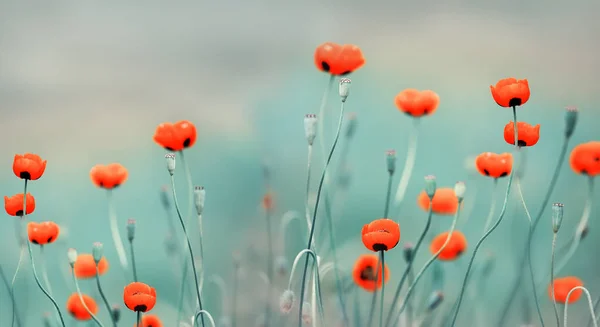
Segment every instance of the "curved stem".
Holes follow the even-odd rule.
[[[107,190],[108,203],[109,209],[109,222],[113,241],[121,266],[125,272],[128,268],[128,264],[124,247],[119,231],[119,227],[118,225],[117,218],[114,207],[114,203],[112,194],[112,190]]]
[[[16,321],[18,326],[21,326],[21,321],[17,311],[15,297],[14,299],[15,283],[18,275],[20,271],[25,253],[26,247],[25,249],[24,243],[21,247],[17,267],[14,274],[12,278],[11,285],[9,293],[11,294],[12,302],[13,300],[12,321],[11,326],[15,327],[14,325]],[[19,219],[19,223],[20,225],[24,219]],[[18,237],[19,239],[22,237],[19,233]]]
[[[181,259],[184,259],[183,266],[182,275],[180,285],[179,297],[178,302],[178,306],[177,322],[176,326],[180,326],[181,317],[183,313],[183,305],[185,294],[185,282],[187,278],[188,268],[189,262],[187,259],[186,261],[184,257]]]
[[[565,137],[562,145],[558,160],[556,165],[548,188],[539,210],[533,222],[533,227],[531,224],[530,226],[526,245],[522,252],[523,254],[521,261],[518,267],[524,267],[521,269],[525,269],[526,261],[529,261],[529,266],[531,270],[532,266],[531,259],[531,247],[533,235],[538,224],[549,202],[550,198],[558,180],[563,163],[567,153],[570,137]],[[514,284],[507,301],[506,302],[499,322],[499,326],[503,326],[508,314],[510,307],[520,287],[522,278],[517,278]],[[532,270],[531,274],[533,274]]]
[[[51,286],[48,276],[45,257],[44,247],[42,244],[40,247],[40,260],[39,258],[40,263],[40,267],[41,271],[42,279],[49,293],[52,297],[53,293]],[[58,322],[61,322],[57,314],[56,318]]]
[[[396,211],[399,211],[402,203],[404,199],[406,192],[414,166],[416,158],[417,143],[418,137],[418,127],[419,119],[417,118],[413,120],[413,128],[410,135],[409,143],[405,162],[398,187],[395,195],[395,199],[394,206],[396,207]]]
[[[565,302],[564,317],[564,327],[567,327],[568,316],[568,312],[569,300],[572,293],[574,291],[579,289],[584,291],[587,297],[589,307],[594,327],[598,327],[597,319],[595,314],[594,309],[592,302],[591,296],[589,292],[585,287],[581,286],[577,286],[570,290],[568,294]]]
[[[107,312],[111,313],[112,309],[105,295],[101,286],[100,279],[99,270],[97,266],[96,267],[96,272],[95,277],[98,291],[104,303],[107,310]],[[110,314],[111,320],[114,327],[117,327],[117,324],[113,314]],[[134,267],[136,266],[133,263]]]
[[[72,274],[71,275],[75,285],[77,294],[82,305],[86,311],[91,317],[94,322],[100,327],[104,327],[104,326],[98,319],[90,310],[85,303],[79,284],[74,272],[74,269],[70,269],[72,270]]]
[[[488,230],[491,224],[495,211],[495,209],[497,201],[497,193],[498,189],[497,184],[498,186],[498,182],[497,178],[495,178],[493,183],[492,198],[491,203],[490,210],[486,219],[484,227],[483,232],[484,233]]]
[[[318,134],[319,144],[322,156],[325,157],[325,138],[324,133],[325,113],[325,109],[328,100],[328,96],[331,91],[335,77],[334,75],[331,75],[327,85],[323,94],[321,100],[318,117],[320,121],[318,124]]]
[[[397,317],[394,321],[398,320],[403,312],[414,289],[425,272],[434,261],[435,261],[450,242],[453,233],[456,227],[460,214],[462,201],[459,201],[458,208],[456,213],[453,219],[451,227],[449,232],[444,243],[440,248],[425,264],[420,271],[416,275],[414,283],[411,284],[406,294],[403,302],[398,313],[397,312]]]
[[[239,264],[236,263],[234,267],[234,273],[233,288],[232,286],[233,291],[233,295],[232,314],[231,312],[232,320],[232,327],[236,327],[237,319],[237,306],[238,288]]]
[[[468,265],[459,296],[457,302],[457,306],[452,319],[451,327],[455,327],[456,319],[457,319],[467,283],[474,260],[479,249],[483,243],[492,232],[499,226],[503,219],[507,208],[507,204],[510,193],[514,175],[513,173],[514,165],[508,181],[502,209],[500,215],[498,219],[492,227],[483,236],[478,242],[475,247],[473,254]],[[517,142],[518,138],[518,127],[517,122],[516,107],[512,107],[513,114],[514,132],[515,148],[518,148]]]
[[[324,181],[327,173],[327,169],[329,165],[339,139],[340,132],[343,120],[344,108],[344,102],[342,102],[341,107],[339,120],[334,142],[332,146],[322,173],[318,188],[312,220],[307,247],[306,246],[307,250],[312,248],[313,235],[314,237],[315,224],[318,211],[318,207],[323,186]],[[305,262],[302,283],[300,298],[300,303],[298,325],[300,327],[302,327],[302,310],[304,302],[304,293],[306,286],[306,276],[308,268],[308,263],[309,261],[308,256]]]
[[[598,297],[595,302],[594,304],[593,311],[591,312],[596,312],[600,306],[600,297]],[[590,327],[595,319],[592,318],[594,317],[590,317],[590,319],[586,326]]]
[[[194,320],[194,326],[195,326],[199,316],[202,317],[203,314],[206,315],[212,327],[215,327],[215,323],[213,318],[211,314],[207,311],[205,310],[201,310],[195,315]],[[202,319],[203,321],[203,318]]]
[[[187,244],[190,255],[191,264],[195,281],[195,287],[197,298],[198,304],[201,311],[203,307],[202,303],[200,291],[200,286],[198,280],[198,276],[196,270],[196,266],[195,264],[193,251],[188,235],[185,223],[182,217],[179,206],[176,194],[174,176],[171,176],[171,185],[173,198],[177,214],[181,224]],[[202,316],[202,326],[204,327],[204,319]]]
[[[420,236],[414,248],[411,260],[409,261],[405,270],[397,287],[394,295],[393,300],[388,313],[385,325],[388,326],[390,325],[394,310],[395,306],[396,306],[400,296],[401,290],[408,275],[411,270],[417,253],[419,249],[431,226],[433,212],[432,205],[432,201],[430,201],[430,205],[428,211],[428,216],[427,221],[425,227]]]
[[[4,271],[0,265],[0,277],[5,285],[6,288],[11,300],[12,310],[14,313],[15,309],[15,301],[14,296],[11,290],[11,285],[8,280],[6,275],[5,275]],[[21,327],[21,323],[19,318],[17,314],[16,316],[17,320],[17,325]],[[15,315],[13,315],[13,320],[15,317]]]
[[[557,327],[560,327],[560,319],[558,311],[558,308],[555,296],[554,273],[554,268],[555,252],[556,244],[557,232],[553,233],[552,247],[551,264],[551,276],[552,298]],[[534,292],[535,294],[535,289]],[[536,303],[537,305],[537,300]]]

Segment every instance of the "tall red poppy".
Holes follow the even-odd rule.
[[[387,251],[395,247],[398,243],[400,239],[400,229],[399,224],[390,219],[384,218],[375,220],[368,224],[363,226],[362,231],[362,239],[363,243],[367,249],[377,252],[380,251]]]
[[[195,144],[197,136],[196,128],[194,124],[187,120],[183,120],[175,123],[171,123],[167,122],[159,124],[156,129],[153,139],[159,145],[169,151],[180,151],[186,148],[191,147]]]
[[[138,312],[146,312],[152,310],[156,302],[156,293],[155,289],[146,284],[139,282],[134,282],[127,285],[124,289],[124,303],[130,310]]]
[[[538,141],[540,137],[540,125],[533,126],[525,122],[517,122],[517,126],[518,140],[517,144],[519,147],[534,146]],[[515,145],[514,138],[514,122],[511,121],[505,126],[504,131],[504,138],[507,143],[511,145]]]
[[[13,171],[16,176],[22,179],[31,180],[36,180],[40,178],[43,174],[45,170],[47,161],[42,159],[41,157],[36,154],[27,153],[23,154],[16,154],[14,158],[13,165]]]
[[[315,66],[322,71],[334,75],[346,75],[355,71],[362,67],[365,62],[361,49],[357,46],[349,44],[342,45],[331,42],[327,42],[318,46],[315,51],[314,58]]]
[[[438,259],[444,261],[449,261],[457,259],[460,255],[464,253],[467,247],[467,242],[466,238],[462,232],[454,230],[451,235],[449,232],[445,232],[438,235],[433,239],[430,245],[430,253],[435,254],[441,250]],[[446,241],[450,235],[450,237],[447,244]],[[446,244],[445,248],[443,245]]]
[[[23,193],[19,193],[10,197],[4,196],[5,206],[6,213],[12,216],[17,216],[22,217],[23,215],[24,198]],[[29,193],[27,193],[26,198],[26,215],[32,214],[35,209],[35,198]]]
[[[437,188],[433,197],[433,203],[431,204],[433,213],[440,215],[451,215],[455,214],[458,208],[458,198],[455,193],[453,188]],[[425,191],[422,191],[419,195],[417,201],[420,208],[425,211],[429,211],[430,201],[429,197]]]
[[[573,288],[577,287],[581,287],[585,284],[578,278],[573,276],[568,276],[561,278],[556,278],[554,281],[554,291],[556,302],[561,303],[567,303],[567,298],[568,294]],[[582,294],[582,289],[577,289],[571,293],[568,303],[570,304],[578,301]],[[552,292],[552,285],[550,285],[548,289],[548,293],[551,301],[553,297]]]
[[[497,104],[502,107],[514,107],[523,105],[530,99],[530,91],[527,79],[519,80],[512,78],[506,78],[497,82],[496,86],[490,86],[492,95]]]
[[[105,274],[109,268],[109,264],[106,258],[103,256],[97,265],[92,255],[93,254],[79,254],[74,265],[74,272],[75,276],[79,279],[84,279],[95,278],[96,274],[96,267],[98,270],[98,274],[101,275]]]
[[[395,104],[400,111],[412,117],[420,117],[433,114],[437,110],[440,100],[439,96],[435,92],[428,90],[420,91],[416,89],[406,89],[396,95],[395,100]]]
[[[593,141],[577,145],[572,151],[570,157],[570,165],[574,172],[587,175],[591,177],[595,176],[600,174],[600,141]]]
[[[90,172],[90,177],[93,183],[98,187],[108,189],[112,189],[117,187],[123,184],[127,180],[128,176],[128,172],[125,167],[118,163],[111,163],[113,164],[103,165],[99,164],[93,167]]]
[[[55,241],[58,237],[60,232],[60,228],[56,223],[49,221],[40,223],[34,222],[28,222],[27,226],[29,241],[34,244],[43,245],[51,243]]]
[[[512,154],[508,153],[497,154],[490,152],[485,152],[477,156],[475,160],[475,164],[477,169],[482,175],[494,178],[499,178],[507,176],[511,173],[513,164],[513,158]]]
[[[382,271],[378,256],[374,255],[361,255],[355,262],[353,270],[353,278],[355,283],[360,287],[368,291],[372,292],[382,287]],[[390,275],[388,267],[386,263],[385,268],[385,282],[387,283]]]
[[[85,294],[82,294],[83,303],[77,293],[73,293],[68,299],[66,304],[67,310],[75,319],[82,321],[90,320],[92,317],[86,309],[86,306],[93,315],[97,314],[98,310],[97,304],[93,298]]]

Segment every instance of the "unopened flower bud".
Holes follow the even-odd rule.
[[[92,251],[92,255],[95,262],[97,264],[99,263],[103,255],[103,244],[99,242],[94,242],[96,243],[93,243]]]
[[[121,310],[119,305],[115,304],[114,304],[111,309],[111,314],[115,322],[115,323],[119,321],[121,316]]]
[[[570,106],[566,108],[565,119],[565,133],[566,137],[571,137],[573,133],[576,126],[578,114],[578,110],[575,106]]]
[[[198,216],[202,215],[204,209],[206,192],[203,186],[195,186],[194,189],[193,193],[194,199],[194,203],[196,210]]]
[[[455,184],[454,189],[455,194],[458,199],[459,203],[463,201],[466,190],[466,186],[464,182],[463,182],[460,181]]]
[[[317,117],[315,114],[306,114],[304,119],[304,123],[305,135],[308,143],[311,147],[313,145],[315,137],[316,137],[316,126],[318,122]]]
[[[67,252],[67,256],[69,261],[69,265],[70,264],[72,268],[77,259],[78,253],[77,255],[77,251],[73,248],[69,248]]]
[[[169,210],[171,206],[170,199],[169,190],[168,186],[165,185],[161,187],[160,197],[161,201],[161,203],[165,209]]]
[[[165,155],[166,162],[167,164],[167,168],[170,175],[173,176],[175,171],[176,163],[175,158],[175,154],[173,153],[169,153]]]
[[[397,157],[396,156],[396,152],[393,150],[388,150],[390,151],[386,151],[386,161],[388,173],[391,175],[394,174],[396,167],[396,161]]]
[[[403,250],[404,260],[408,263],[413,260],[414,251],[414,247],[412,243],[408,242],[404,244]]]
[[[554,203],[552,206],[552,222],[553,232],[556,233],[558,232],[561,226],[564,214],[564,205],[560,203]]]
[[[349,113],[347,117],[346,137],[346,138],[350,139],[355,133],[357,124],[356,113]]]
[[[428,311],[432,311],[436,309],[442,302],[444,298],[443,292],[439,291],[434,291],[430,296],[428,300],[428,304],[427,309]]]
[[[133,241],[135,237],[136,223],[135,219],[128,219],[127,224],[127,235],[129,242],[131,242]]]
[[[351,84],[351,80],[348,78],[341,78],[339,82],[339,93],[342,102],[345,102],[349,94],[349,92]]]
[[[275,271],[279,274],[283,276],[287,275],[288,271],[288,261],[285,256],[277,256],[275,260]]]
[[[303,306],[302,315],[302,320],[304,324],[308,326],[312,325],[312,321],[311,304],[307,302],[304,302]]]
[[[292,308],[295,301],[295,297],[294,293],[290,290],[289,289],[284,291],[280,298],[280,309],[281,313],[286,314],[290,312]]]
[[[436,177],[432,175],[429,175],[425,177],[425,191],[429,198],[432,200],[437,188],[436,179]]]

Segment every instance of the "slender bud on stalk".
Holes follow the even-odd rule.
[[[345,102],[349,94],[351,84],[351,80],[347,78],[341,78],[339,82],[339,93],[342,102]]]
[[[94,244],[93,242],[92,255],[94,260],[96,264],[97,265],[100,261],[103,255],[103,244],[99,242],[95,242]]]
[[[317,122],[318,124],[317,116],[314,114],[306,114],[304,120],[304,124],[305,134],[308,144],[308,145],[312,146],[314,142],[314,140],[316,136]]]
[[[73,248],[69,248],[67,252],[68,259],[70,264],[72,268],[73,267],[77,259],[77,255],[78,257],[77,251]]]
[[[136,222],[134,219],[129,219],[127,223],[127,235],[129,242],[131,242],[135,239]]]
[[[457,196],[459,203],[463,201],[465,193],[466,193],[466,186],[464,182],[463,182],[460,181],[455,184],[454,189],[455,195]]]
[[[578,110],[575,106],[570,106],[566,108],[565,119],[565,135],[567,138],[572,136],[573,133],[576,126],[578,114]]]
[[[389,174],[392,175],[394,174],[396,168],[396,164],[397,158],[395,150],[390,150],[386,152],[386,157],[387,169]]]
[[[312,318],[311,308],[311,304],[307,302],[304,302],[303,306],[302,315],[302,320],[304,324],[308,326],[312,325],[313,317]]]
[[[432,175],[429,175],[425,177],[425,191],[429,198],[432,200],[437,188],[436,179],[436,177]]]
[[[194,197],[194,202],[196,209],[198,215],[202,215],[203,213],[205,201],[206,192],[203,186],[196,186],[193,193]]]
[[[288,314],[291,310],[295,301],[295,297],[294,293],[290,290],[289,289],[284,291],[280,298],[280,309],[281,313],[286,314]]]
[[[176,167],[175,154],[171,153],[169,153],[165,155],[166,162],[167,164],[167,168],[170,175],[172,176],[174,175],[175,167]]]
[[[553,232],[556,233],[558,232],[561,226],[564,214],[564,205],[560,203],[554,203],[552,206],[552,222]]]

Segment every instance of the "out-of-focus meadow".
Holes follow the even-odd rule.
[[[198,128],[198,141],[187,153],[195,185],[205,185],[207,195],[204,223],[205,274],[221,274],[231,288],[232,253],[239,250],[248,266],[241,280],[238,326],[250,326],[264,307],[255,297],[264,288],[256,271],[264,268],[265,220],[260,205],[264,193],[263,166],[266,161],[271,170],[276,209],[274,219],[275,255],[286,255],[289,261],[304,247],[304,224],[288,230],[285,249],[279,230],[280,217],[289,210],[303,212],[307,149],[303,126],[304,113],[316,113],[329,76],[313,67],[314,47],[327,41],[360,45],[366,60],[365,66],[351,75],[352,89],[345,108],[357,116],[357,134],[347,146],[351,175],[350,187],[334,208],[340,268],[348,272],[359,254],[368,253],[360,239],[361,226],[382,216],[387,175],[384,154],[387,149],[396,149],[401,171],[413,120],[396,109],[393,96],[405,88],[432,89],[440,95],[440,106],[435,114],[421,119],[416,164],[400,216],[401,242],[415,242],[427,216],[415,203],[425,175],[436,174],[439,186],[452,187],[459,179],[467,184],[465,204],[471,211],[468,223],[460,226],[472,246],[480,237],[491,201],[492,181],[473,170],[473,157],[482,152],[509,152],[513,149],[503,140],[503,127],[512,119],[511,110],[495,105],[488,86],[505,77],[528,78],[532,99],[518,110],[519,120],[542,126],[538,145],[525,149],[527,160],[521,187],[531,212],[537,212],[555,166],[563,135],[565,105],[578,106],[580,119],[569,147],[600,138],[600,79],[599,2],[590,0],[562,1],[421,1],[406,3],[394,1],[282,1],[148,2],[16,1],[0,0],[0,189],[5,196],[22,192],[22,181],[14,177],[10,167],[15,153],[34,152],[48,160],[46,174],[28,188],[36,198],[37,211],[26,219],[34,221],[54,220],[63,227],[58,243],[47,247],[49,275],[57,301],[62,306],[75,287],[61,275],[68,266],[66,250],[70,247],[89,254],[93,242],[102,242],[112,269],[102,278],[110,302],[122,304],[122,290],[125,283],[109,231],[106,194],[90,182],[89,169],[97,163],[119,162],[129,170],[129,180],[113,193],[123,235],[128,217],[137,219],[136,255],[140,279],[158,289],[158,303],[154,310],[170,326],[175,320],[180,270],[166,254],[164,243],[168,222],[159,200],[160,186],[170,183],[162,149],[151,140],[156,126],[163,121],[191,120]],[[496,320],[517,272],[521,251],[527,235],[527,219],[513,191],[506,219],[482,247],[495,254],[496,262],[484,295],[486,314]],[[600,296],[597,249],[600,245],[596,195],[587,237],[561,275],[578,275],[595,297]],[[565,203],[565,218],[558,244],[572,235],[584,206],[587,178],[575,174],[566,162],[550,201]],[[16,296],[27,313],[27,326],[40,326],[42,312],[52,312],[51,305],[35,285],[27,263],[16,285]],[[12,216],[4,216],[0,231],[0,265],[12,277],[19,255]],[[549,267],[552,235],[549,207],[535,236],[533,263],[541,277]],[[454,302],[471,250],[459,260],[445,265],[448,306]],[[326,144],[330,144],[338,109],[337,91],[332,91],[324,120]],[[400,247],[387,254],[392,287],[396,285],[405,265]],[[224,309],[215,285],[207,284],[204,295],[206,307],[218,317]],[[584,300],[569,308],[573,327],[587,322],[589,314]],[[8,326],[11,309],[4,287],[0,295],[0,326]],[[180,201],[186,213],[188,204],[185,176],[179,170],[176,176]],[[552,306],[542,282],[540,300],[546,319],[552,321]],[[325,159],[316,150],[313,185],[317,182]],[[517,298],[511,316],[512,326],[520,322],[522,305]],[[434,217],[437,231],[449,228],[451,217]],[[123,326],[134,324],[135,314],[123,311]],[[424,247],[416,261],[419,268],[430,254]],[[280,293],[288,279],[283,278],[276,281]],[[81,284],[84,289],[93,289],[93,282]],[[468,315],[461,316],[463,326],[468,326]],[[331,166],[337,170],[337,153]],[[527,281],[524,294],[531,294]],[[319,253],[327,262],[329,253]]]

